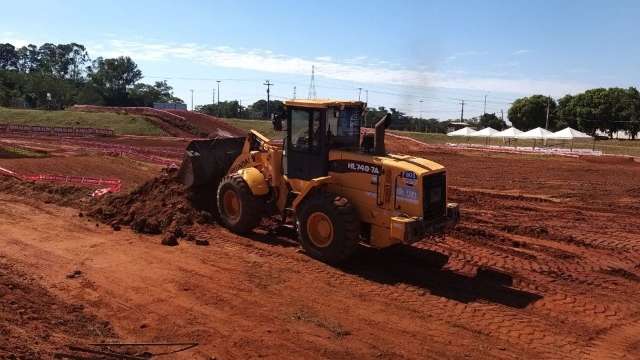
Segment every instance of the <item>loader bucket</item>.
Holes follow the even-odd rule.
[[[225,138],[205,140],[194,140],[187,146],[181,168],[178,173],[179,180],[188,188],[201,185],[210,184],[214,184],[226,175],[227,171],[241,152],[245,141],[245,137],[236,137],[234,138]]]

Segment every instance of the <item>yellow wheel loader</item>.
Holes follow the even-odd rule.
[[[281,141],[271,140],[251,129],[246,137],[192,141],[189,145],[179,175],[186,186],[210,191],[210,202],[217,202],[220,224],[237,233],[246,233],[255,228],[264,216],[278,217],[283,224],[295,224],[300,244],[310,256],[328,263],[338,263],[348,258],[359,244],[376,248],[384,248],[396,244],[409,244],[444,233],[459,221],[459,209],[457,203],[446,203],[447,193],[445,168],[435,162],[412,156],[386,153],[384,143],[385,129],[390,125],[390,117],[385,117],[376,123],[375,134],[360,132],[367,105],[363,102],[324,100],[285,100],[286,120],[286,138]],[[282,130],[282,118],[274,120],[274,128]]]

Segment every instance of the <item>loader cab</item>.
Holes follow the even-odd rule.
[[[361,102],[320,100],[292,100],[285,102],[287,117],[287,135],[285,141],[284,162],[284,173],[290,178],[307,180],[328,175],[328,157],[330,149],[340,149],[357,151],[360,146],[360,130],[365,104]]]

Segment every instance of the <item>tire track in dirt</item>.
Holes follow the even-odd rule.
[[[220,237],[215,238],[205,232],[196,236],[206,238],[212,242],[223,242],[225,246],[238,247],[260,258],[276,258],[278,264],[287,264],[287,268],[297,269],[309,277],[309,281],[329,281],[333,287],[341,288],[346,287],[363,294],[368,294],[371,299],[385,299],[401,305],[411,311],[425,311],[437,320],[471,328],[478,332],[510,342],[515,338],[523,344],[542,355],[553,356],[569,350],[574,354],[587,347],[587,343],[568,337],[563,338],[562,331],[554,329],[557,324],[547,323],[539,316],[518,310],[510,310],[508,307],[470,301],[466,303],[431,294],[421,287],[406,283],[406,275],[401,269],[390,275],[387,284],[374,282],[353,273],[355,269],[347,269],[347,274],[337,269],[333,269],[298,256],[294,256],[267,248],[256,247],[251,244],[231,244],[232,240],[225,240]],[[370,266],[384,260],[379,256],[373,256]],[[392,257],[389,263],[401,262],[402,258]],[[450,276],[457,276],[453,272]]]

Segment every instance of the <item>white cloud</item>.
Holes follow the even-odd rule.
[[[526,54],[531,52],[531,50],[527,49],[520,49],[513,52],[512,53],[514,56]]]
[[[267,50],[253,49],[238,49],[224,46],[210,47],[197,44],[177,44],[147,43],[117,40],[108,40],[105,44],[89,45],[90,54],[112,57],[113,56],[128,55],[139,61],[171,61],[180,59],[216,67],[233,68],[284,74],[308,75],[312,65],[316,65],[316,74],[327,78],[362,83],[420,87],[436,87],[518,93],[541,93],[562,94],[584,90],[587,86],[582,84],[531,78],[511,78],[492,76],[471,76],[459,71],[434,71],[396,66],[379,61],[371,61],[365,56],[339,61],[327,56],[317,57],[313,59],[277,54]],[[487,52],[468,51],[455,55],[459,56],[483,55]]]
[[[261,71],[279,74],[308,75],[312,65],[316,65],[316,75],[332,79],[367,84],[375,84],[422,88],[433,87],[527,94],[534,93],[546,93],[558,95],[582,91],[590,86],[583,84],[556,80],[529,78],[514,78],[504,74],[470,75],[463,71],[456,70],[438,71],[419,66],[412,68],[365,56],[339,60],[329,56],[320,56],[313,58],[305,58],[274,53],[268,50],[235,48],[224,46],[206,46],[194,43],[175,44],[156,42],[128,41],[109,38],[101,42],[87,42],[87,49],[92,56],[112,57],[126,55],[130,56],[139,62],[170,62],[181,60],[216,67]],[[0,33],[0,41],[7,42],[20,46],[35,42],[24,40],[12,33]],[[487,55],[486,51],[466,51],[452,55],[453,58],[468,56]],[[530,50],[519,50],[515,53],[524,53]]]

